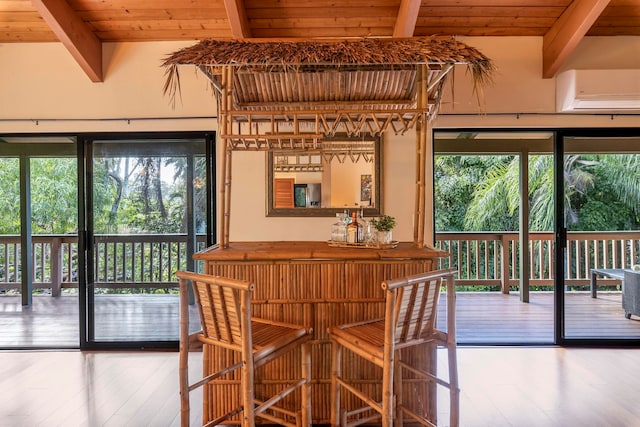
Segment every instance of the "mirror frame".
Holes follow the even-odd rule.
[[[293,208],[274,208],[274,172],[273,168],[274,164],[274,152],[281,152],[280,150],[267,152],[267,160],[266,171],[267,178],[266,217],[335,217],[336,213],[343,213],[346,207],[332,208],[309,208],[305,207]],[[364,215],[369,217],[374,216],[378,216],[381,214],[382,198],[381,183],[382,185],[382,137],[369,135],[356,137],[336,134],[336,136],[324,138],[324,140],[335,141],[360,141],[365,140],[373,142],[374,146],[374,171],[375,175],[374,182],[374,199],[376,203],[374,207],[364,207]],[[355,208],[353,205],[347,208],[351,210]]]

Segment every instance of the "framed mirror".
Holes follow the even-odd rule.
[[[321,149],[300,151],[284,150],[275,150],[267,153],[267,216],[332,216],[347,209],[350,211],[363,208],[365,216],[379,216],[382,203],[381,184],[382,180],[381,137],[368,136],[350,137],[342,134],[323,139]]]

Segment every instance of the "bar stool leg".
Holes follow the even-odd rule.
[[[253,398],[254,392],[254,367],[250,359],[243,364],[241,371],[241,383],[244,409],[242,413],[242,427],[255,427],[255,403]]]
[[[394,365],[394,380],[395,402],[393,406],[393,410],[395,415],[394,420],[394,427],[403,427],[403,412],[399,409],[403,402],[403,369],[400,363],[400,355],[397,351]]]
[[[394,367],[396,363],[393,357],[392,360],[385,360],[383,368],[382,387],[382,427],[390,427],[393,425],[394,409]]]
[[[337,380],[337,378],[342,376],[341,363],[342,348],[340,344],[334,341],[331,345],[331,351],[332,355],[331,360],[331,406],[330,421],[332,426],[336,427],[340,425],[340,386]]]
[[[459,427],[459,393],[457,365],[457,352],[455,343],[447,346],[448,353],[449,375],[450,399],[450,427]]]
[[[303,427],[307,427],[311,426],[312,422],[311,399],[311,351],[309,343],[306,343],[301,346],[302,372],[302,376],[305,380],[305,382],[301,388],[302,414],[302,419],[301,424]]]

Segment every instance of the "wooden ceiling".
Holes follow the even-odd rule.
[[[640,35],[640,0],[335,0],[48,0],[0,0],[0,43],[62,42],[93,81],[102,81],[101,42],[200,40],[208,38],[263,39],[297,38],[404,37],[438,35],[478,36],[543,36],[544,78],[553,77],[569,54],[584,36],[599,36]]]

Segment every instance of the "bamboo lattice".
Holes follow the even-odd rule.
[[[230,249],[213,249],[197,256],[206,261],[206,273],[250,281],[256,284],[252,302],[254,315],[273,320],[305,325],[314,329],[311,348],[312,368],[312,417],[314,423],[327,423],[330,415],[330,385],[331,355],[327,329],[335,325],[382,317],[384,313],[384,293],[380,286],[383,281],[432,270],[436,259],[444,253],[414,249],[402,243],[398,249],[364,251],[352,249],[339,249],[337,254],[321,242],[303,244],[299,242],[262,242],[242,244],[234,243]],[[256,386],[258,394],[275,385],[284,382],[291,372],[297,372],[295,354],[276,365],[264,367],[264,376],[260,378]],[[373,393],[379,392],[380,374],[376,368],[350,357],[345,360],[345,369],[361,380],[361,385]],[[215,400],[224,387],[237,387],[237,382],[215,382],[206,391],[210,403],[216,401],[221,410],[234,405],[232,400],[221,402]],[[426,385],[410,384],[417,406],[428,412],[430,403],[424,399],[429,395]],[[403,357],[425,368],[429,368],[432,358],[429,350],[407,353]],[[212,372],[218,360],[227,356],[220,353],[210,354],[210,368]],[[289,403],[295,409],[299,396],[295,395]],[[356,401],[346,401],[346,407],[354,406]]]

